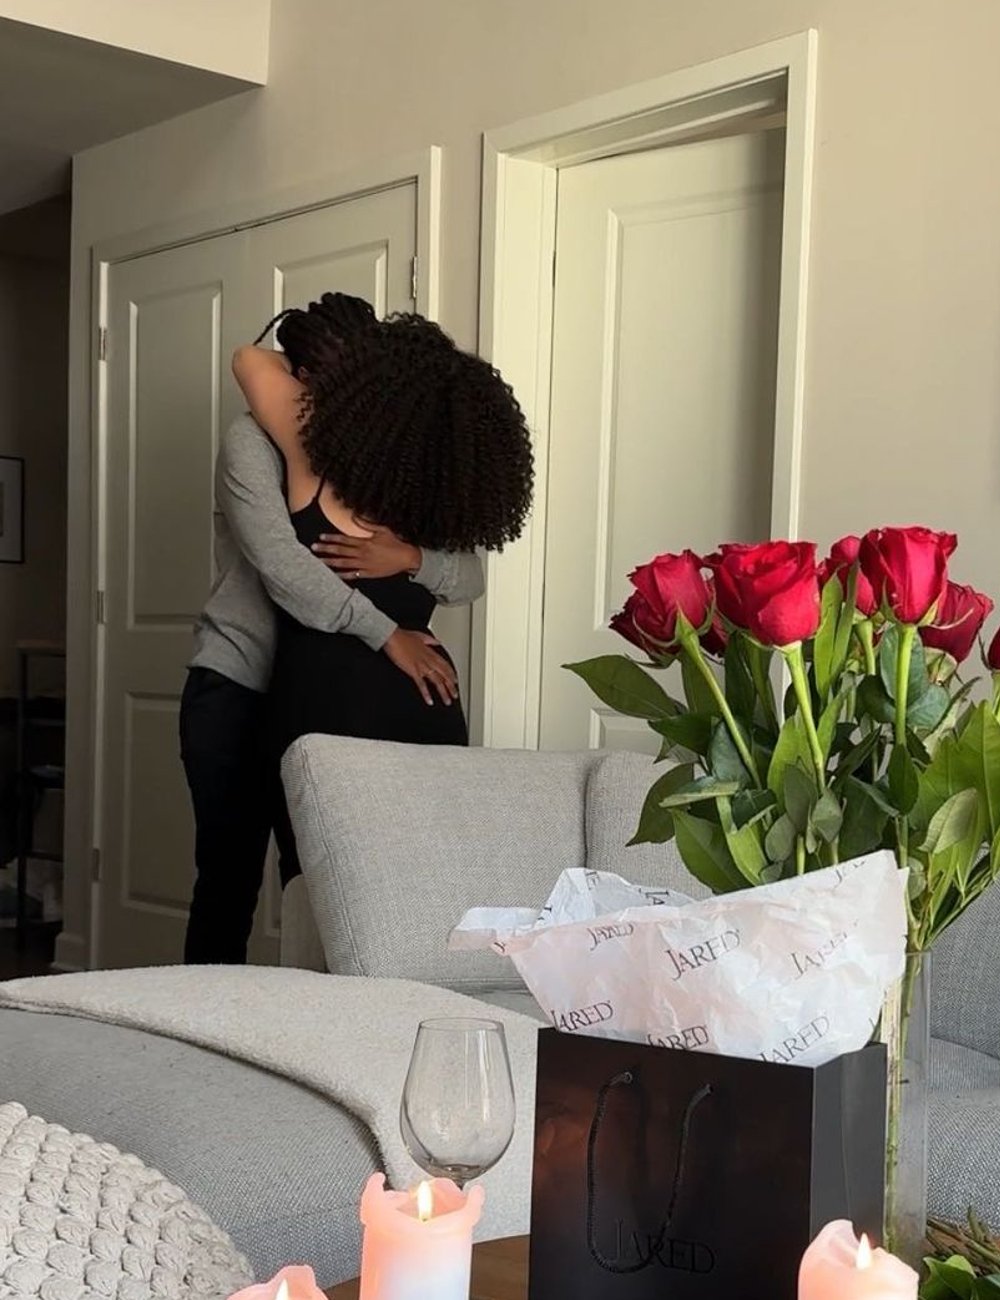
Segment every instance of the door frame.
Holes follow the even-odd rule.
[[[103,796],[105,629],[102,621],[106,573],[106,478],[107,364],[101,354],[101,341],[107,325],[111,268],[117,263],[337,205],[363,196],[411,184],[416,186],[417,311],[433,320],[439,312],[442,149],[435,146],[362,166],[232,204],[218,206],[169,223],[146,228],[94,244],[90,250],[90,340],[89,381],[90,481],[89,582],[70,588],[68,602],[68,650],[85,656],[90,666],[88,699],[71,702],[76,733],[75,752],[90,757],[67,775],[76,789],[72,804],[67,800],[66,846],[86,845],[85,860],[68,863],[69,872],[89,885],[77,903],[78,924],[59,938],[56,957],[59,968],[74,969],[93,967],[99,962],[100,856],[103,840]],[[72,633],[85,624],[87,640],[81,645],[83,632]]]
[[[560,167],[730,132],[736,127],[782,122],[786,138],[771,522],[772,536],[796,538],[799,525],[805,360],[807,285],[816,99],[817,31],[810,30],[486,133],[483,140],[482,249],[480,308],[480,351],[515,389],[535,436],[535,506],[523,537],[503,554],[488,556],[486,597],[474,611],[472,637],[474,740],[492,747],[537,748],[539,736],[557,178]]]

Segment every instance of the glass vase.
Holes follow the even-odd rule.
[[[887,1045],[888,1063],[885,1230],[886,1247],[912,1266],[918,1267],[924,1257],[927,1221],[927,1147],[928,1069],[930,1045],[930,985],[931,961],[929,953],[908,954],[904,975],[887,1001],[882,1020],[882,1040]]]

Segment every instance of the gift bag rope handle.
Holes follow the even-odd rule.
[[[691,1124],[695,1111],[713,1091],[711,1084],[704,1085],[690,1097],[684,1111],[671,1194],[666,1216],[660,1226],[657,1236],[651,1240],[648,1252],[644,1254],[638,1247],[639,1260],[626,1265],[610,1259],[597,1246],[594,1225],[596,1191],[595,1160],[597,1139],[605,1114],[611,1091],[620,1086],[630,1086],[637,1082],[637,1071],[626,1070],[613,1077],[599,1089],[594,1116],[589,1132],[587,1152],[587,1238],[589,1251],[596,1264],[606,1271],[617,1274],[629,1274],[641,1271],[650,1265],[662,1247],[666,1233],[673,1219],[684,1175]]]

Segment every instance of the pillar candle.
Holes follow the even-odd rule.
[[[418,1189],[407,1192],[387,1191],[383,1174],[373,1174],[366,1185],[361,1202],[361,1219],[364,1229],[359,1300],[468,1300],[471,1268],[472,1234],[481,1214],[484,1192],[479,1185],[464,1193],[451,1180],[437,1179],[421,1185],[423,1205],[418,1204]]]
[[[882,1249],[870,1249],[866,1238],[859,1242],[851,1224],[846,1221],[836,1221],[824,1228],[806,1252],[800,1266],[798,1300],[916,1300],[919,1280],[917,1273],[900,1260]]]

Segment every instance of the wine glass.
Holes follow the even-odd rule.
[[[418,1028],[401,1102],[400,1129],[403,1141],[416,1164],[432,1176],[452,1179],[460,1188],[495,1165],[505,1153],[514,1135],[515,1097],[503,1024],[491,1020],[471,1018],[436,1018],[423,1021]]]

